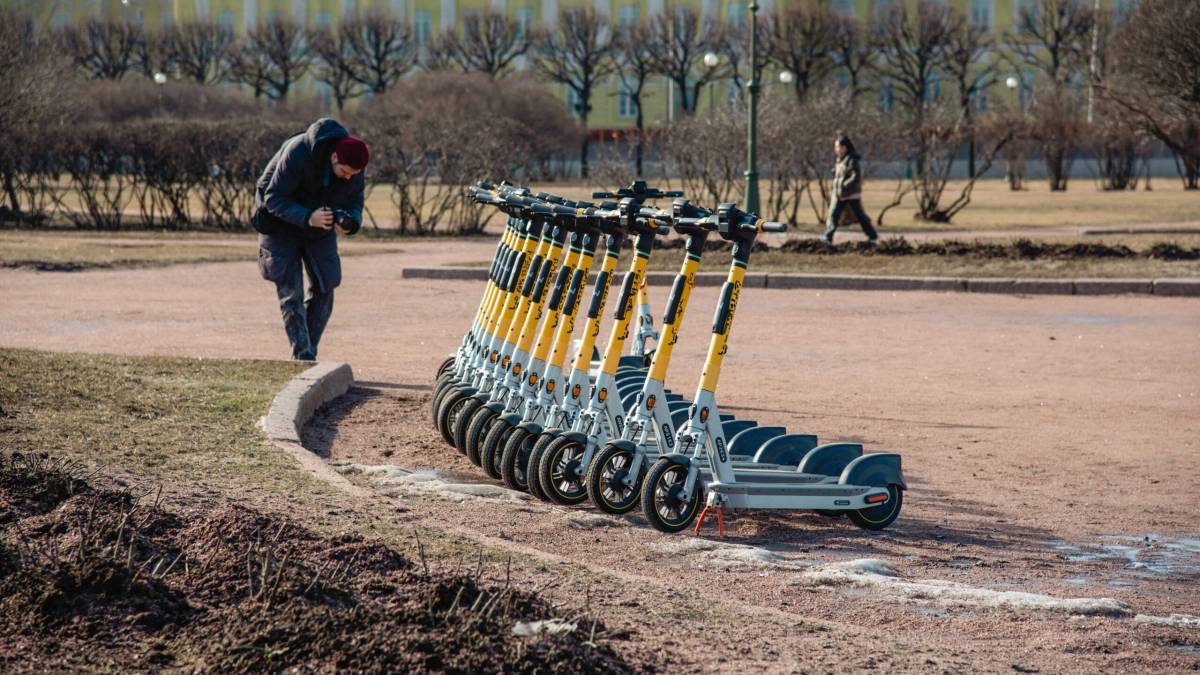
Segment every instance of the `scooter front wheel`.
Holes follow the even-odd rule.
[[[436,422],[437,413],[444,396],[457,382],[454,378],[453,373],[447,373],[436,380],[431,393],[431,414]]]
[[[439,406],[436,420],[438,431],[449,445],[454,446],[453,428],[456,424],[463,405],[468,401],[473,400],[471,396],[465,394],[456,388],[451,388],[444,396]]]
[[[445,372],[454,365],[456,359],[455,356],[449,356],[441,362],[437,370],[436,377],[441,377]]]
[[[674,533],[687,528],[695,518],[701,502],[700,498],[702,490],[697,484],[689,499],[683,500],[680,496],[688,476],[688,469],[671,461],[660,459],[649,470],[641,492],[641,501],[644,514],[650,525],[661,532]]]
[[[482,466],[482,455],[481,450],[483,441],[494,424],[499,417],[499,413],[490,407],[485,406],[476,410],[469,421],[464,441],[466,454],[469,460],[478,466]]]
[[[493,479],[503,480],[502,464],[504,449],[515,427],[508,422],[501,418],[494,421],[480,445],[480,464],[486,474]]]
[[[633,453],[626,449],[609,443],[596,456],[587,472],[586,483],[589,499],[599,509],[610,514],[619,515],[629,512],[638,505],[640,491],[643,478],[641,467],[633,465],[634,459]],[[627,485],[622,481],[631,473],[636,473],[637,477],[632,485]]]
[[[538,470],[546,450],[558,437],[554,431],[544,431],[533,443],[528,462],[529,493],[544,501],[552,501],[547,494],[546,487]]]
[[[565,506],[579,504],[588,498],[586,475],[576,470],[580,468],[587,448],[578,441],[573,439],[557,437],[542,452],[536,475],[540,479],[541,487],[550,501]]]
[[[503,482],[508,488],[521,491],[529,491],[528,474],[528,460],[536,438],[528,429],[518,426],[513,429],[503,449],[503,458],[501,464]]]
[[[898,516],[902,506],[903,498],[903,490],[900,486],[890,483],[887,487],[889,499],[882,503],[868,508],[850,511],[846,512],[851,521],[858,527],[869,530],[882,530],[891,525]]]
[[[466,441],[468,428],[474,415],[486,403],[478,396],[472,396],[463,403],[458,412],[451,431],[454,446],[465,455],[467,450]]]

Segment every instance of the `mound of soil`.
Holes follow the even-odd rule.
[[[186,506],[178,513],[167,511],[159,500],[89,485],[71,464],[39,458],[40,465],[8,455],[0,472],[0,503],[9,515],[7,538],[0,539],[0,670],[7,673],[105,669],[126,672],[260,673],[265,672],[388,672],[623,673],[635,670],[608,646],[590,640],[606,628],[585,616],[564,617],[581,627],[568,633],[522,637],[513,633],[515,622],[556,618],[556,611],[537,595],[458,574],[433,574],[380,542],[355,536],[324,537],[284,519],[236,505]]]
[[[1158,243],[1140,252],[1133,250],[1126,246],[1089,243],[1065,244],[1038,242],[1022,238],[1006,243],[982,241],[966,242],[957,240],[929,241],[914,246],[902,237],[891,237],[872,244],[859,240],[830,245],[819,239],[792,239],[780,246],[783,252],[814,255],[835,255],[854,254],[887,256],[932,255],[958,257],[970,260],[999,259],[1041,259],[1064,260],[1128,258],[1144,257],[1165,260],[1200,260],[1200,248],[1187,249],[1172,243]]]

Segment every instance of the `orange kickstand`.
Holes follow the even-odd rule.
[[[705,520],[710,511],[715,512],[717,518],[719,535],[723,539],[725,535],[724,527],[723,514],[721,507],[710,507],[706,506],[701,513],[696,525],[695,532],[698,535]]]

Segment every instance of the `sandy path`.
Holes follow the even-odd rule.
[[[755,290],[743,294],[719,396],[726,411],[834,440],[861,441],[869,451],[901,451],[910,488],[903,515],[890,531],[873,535],[812,514],[743,514],[731,524],[728,542],[752,548],[698,550],[691,537],[661,537],[636,521],[592,528],[569,520],[575,513],[532,504],[458,503],[441,499],[402,498],[406,517],[474,534],[489,543],[542,552],[649,584],[649,595],[613,589],[609,600],[645,628],[640,639],[680,654],[681,671],[704,666],[706,654],[740,663],[742,670],[1015,670],[1013,665],[1047,672],[1200,668],[1200,630],[1135,622],[1132,615],[1200,614],[1199,479],[1194,468],[1200,448],[1200,304],[1196,299]],[[404,265],[466,262],[490,257],[491,243],[401,244],[402,253],[345,259],[346,278],[321,353],[322,359],[350,361],[362,386],[314,423],[307,441],[333,458],[478,475],[462,456],[446,450],[427,425],[427,390],[435,364],[456,345],[478,301],[478,283],[399,279]],[[288,354],[272,290],[248,262],[66,274],[0,269],[0,345],[74,351],[278,358]],[[905,590],[872,575],[857,586],[831,586],[806,575],[813,565],[880,557],[894,565],[902,579],[958,581],[972,589],[1025,591],[1063,598],[1113,598],[1129,604],[1129,616],[1069,620],[1070,611],[1010,610],[962,591],[949,600],[900,600]],[[696,288],[667,386],[687,393],[695,386],[717,289]],[[645,633],[668,628],[685,632],[664,642]]]

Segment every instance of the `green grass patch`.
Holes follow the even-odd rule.
[[[69,354],[0,349],[0,447],[10,451],[45,453],[151,477],[221,484],[252,485],[270,490],[329,489],[303,472],[291,456],[267,444],[256,422],[266,413],[276,392],[308,365],[288,362]]]

